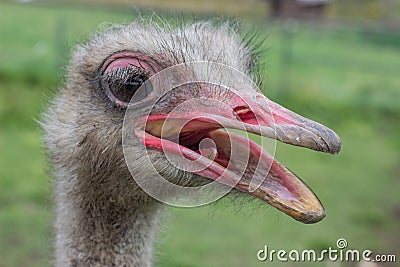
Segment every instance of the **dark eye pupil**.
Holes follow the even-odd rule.
[[[142,84],[144,84],[147,79],[148,78],[142,75],[138,75],[140,76],[133,76],[131,77],[126,81],[116,86],[113,86],[112,90],[115,96],[116,97],[120,100],[124,102],[129,103],[129,102],[134,95],[135,95],[135,99],[140,100],[139,98],[143,99],[143,98],[147,96],[147,90],[143,89],[138,92],[138,90]],[[138,94],[137,96],[134,94]]]

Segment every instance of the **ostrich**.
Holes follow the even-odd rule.
[[[134,22],[128,25],[116,25],[94,35],[86,44],[76,47],[72,55],[64,85],[60,87],[49,108],[43,117],[44,142],[48,152],[54,178],[55,212],[55,266],[152,266],[153,244],[159,223],[159,217],[165,205],[148,195],[133,178],[138,177],[150,179],[147,164],[142,160],[145,152],[152,161],[154,168],[167,180],[179,185],[191,186],[202,185],[218,177],[218,170],[227,169],[230,158],[226,150],[227,134],[218,123],[199,121],[199,117],[207,118],[217,115],[225,120],[230,128],[239,128],[238,121],[250,132],[276,139],[285,143],[334,154],[340,151],[340,139],[332,130],[283,108],[234,77],[230,77],[231,81],[244,87],[235,96],[218,85],[207,86],[203,83],[182,86],[174,91],[158,91],[149,86],[135,99],[130,100],[139,89],[154,75],[171,66],[198,61],[205,61],[228,65],[250,77],[257,77],[257,56],[238,32],[227,24],[216,25],[210,22],[198,22],[178,27],[158,24],[149,20]],[[234,138],[230,142],[250,142],[250,156],[261,164],[270,162],[271,167],[269,172],[264,173],[266,178],[255,191],[249,189],[249,172],[245,172],[238,183],[234,185],[233,191],[246,193],[260,199],[299,221],[311,224],[322,219],[326,215],[324,209],[317,197],[300,179],[280,163],[262,153],[262,148],[249,140]],[[164,140],[160,130],[172,108],[195,96],[203,96],[223,102],[225,106],[219,107],[199,101],[194,104],[192,111],[178,112],[178,116],[196,122],[184,129],[185,135],[177,141]],[[172,153],[196,152],[203,161],[211,162],[204,172],[199,173],[181,170],[169,162],[162,149],[161,140],[177,145],[171,149]],[[130,154],[130,162],[137,166],[133,171],[128,168],[123,151],[123,120],[128,107],[133,103],[137,118],[135,131],[130,137],[134,145]],[[212,140],[216,146],[215,153],[202,154],[199,144],[206,137]],[[144,116],[149,108],[152,97],[159,98],[148,116]],[[269,105],[271,113],[266,112],[265,103]],[[273,135],[267,130],[275,127]],[[249,162],[249,170],[253,167],[254,162]]]

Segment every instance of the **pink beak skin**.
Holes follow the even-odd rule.
[[[258,144],[242,136],[227,132],[221,128],[238,129],[281,141],[288,144],[305,147],[318,151],[336,154],[341,150],[341,141],[338,135],[327,127],[297,114],[273,102],[263,95],[258,93],[241,93],[229,96],[229,101],[224,101],[223,106],[209,98],[199,98],[191,102],[191,111],[177,108],[171,113],[157,112],[157,108],[149,115],[138,120],[135,127],[135,134],[148,148],[176,153],[205,166],[204,170],[194,172],[207,178],[232,186],[236,189],[262,200],[295,219],[304,223],[316,223],[325,217],[325,210],[320,201],[304,182],[292,172],[276,160]],[[246,162],[245,170],[237,180],[235,176],[240,166],[234,166],[238,160],[233,158],[230,148],[235,144],[237,150],[243,149],[249,156]],[[196,146],[201,140],[207,138],[212,139],[216,147],[208,151],[214,151],[205,155]],[[175,141],[169,138],[169,134],[177,136]],[[252,184],[254,180],[258,181],[256,187]],[[173,134],[174,129],[181,129]],[[258,172],[252,171],[257,167]]]

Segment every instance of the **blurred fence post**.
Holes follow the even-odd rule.
[[[280,26],[281,35],[280,42],[280,63],[279,82],[279,86],[278,97],[281,99],[286,99],[289,97],[291,86],[291,70],[293,62],[293,36],[298,26],[296,21],[291,19],[281,21]]]
[[[55,54],[56,52],[55,59],[55,67],[56,67],[59,74],[63,72],[59,69],[62,68],[66,63],[67,47],[67,22],[65,18],[65,16],[61,15],[56,17],[55,26]]]

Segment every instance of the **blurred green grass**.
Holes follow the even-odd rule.
[[[255,27],[269,36],[264,47],[269,50],[262,56],[268,69],[264,78],[265,91],[270,98],[302,114],[329,126],[339,133],[343,142],[343,151],[336,157],[278,143],[276,151],[277,158],[304,179],[317,194],[326,207],[328,217],[316,225],[303,225],[264,205],[254,202],[249,204],[243,199],[225,199],[212,206],[190,209],[169,208],[159,238],[156,262],[158,266],[263,266],[267,264],[256,261],[256,252],[266,244],[275,249],[324,249],[330,246],[334,247],[337,239],[344,236],[352,249],[370,249],[377,253],[398,253],[400,246],[400,235],[398,227],[400,220],[399,184],[400,162],[399,120],[400,116],[400,48],[398,43],[371,41],[368,33],[351,29],[328,29],[302,25],[290,25],[289,32],[283,33],[281,25],[260,23]],[[51,179],[47,174],[48,167],[40,140],[41,132],[36,122],[64,73],[62,66],[66,61],[70,47],[77,42],[85,41],[89,33],[105,22],[128,22],[134,18],[133,14],[110,12],[99,9],[55,8],[5,4],[0,4],[0,215],[0,267],[23,266],[51,266],[51,230],[52,212]],[[382,35],[378,39],[397,40],[400,36]]]

